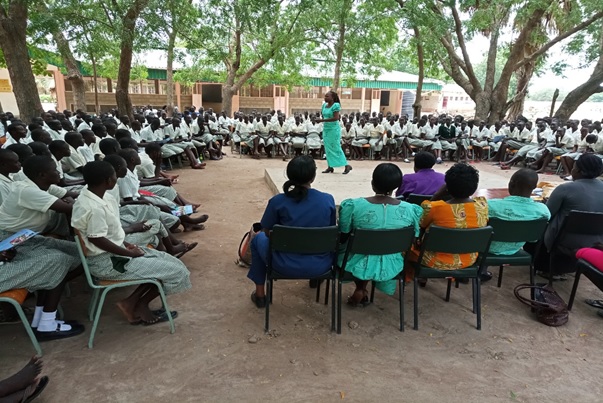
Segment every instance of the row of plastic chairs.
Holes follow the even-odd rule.
[[[529,283],[534,285],[534,256],[522,250],[512,255],[494,255],[488,253],[491,241],[508,242],[540,242],[548,224],[546,219],[523,221],[510,221],[491,219],[487,227],[474,229],[454,229],[431,226],[422,241],[418,261],[404,263],[414,266],[414,329],[418,330],[418,279],[447,278],[448,282],[445,300],[449,301],[452,281],[463,279],[471,279],[472,285],[473,311],[476,315],[477,329],[481,330],[481,287],[480,274],[489,266],[499,266],[498,287],[502,285],[504,267],[515,266],[529,266]],[[331,292],[331,330],[341,334],[342,306],[342,284],[355,279],[345,268],[348,260],[353,254],[372,255],[381,255],[404,253],[410,250],[414,240],[414,228],[378,230],[356,229],[349,237],[341,267],[334,261],[331,269],[323,275],[311,280],[326,280],[325,305]],[[309,228],[289,227],[276,225],[270,236],[270,257],[274,252],[308,254],[333,253],[337,255],[340,234],[337,227]],[[571,233],[586,235],[603,235],[603,214],[573,211],[564,222],[561,231],[562,235],[555,241],[553,250],[561,239]],[[456,254],[477,253],[477,258],[474,264],[466,268],[453,270],[438,270],[422,264],[425,251]],[[265,332],[270,331],[270,308],[273,298],[274,280],[311,279],[301,275],[297,277],[284,276],[274,269],[269,257],[267,285],[268,302],[265,314]],[[404,270],[393,279],[398,281],[399,287],[400,331],[404,331]],[[373,303],[375,287],[373,283],[370,299]],[[316,302],[320,297],[320,284],[316,293]],[[603,275],[600,280],[603,288]],[[555,259],[554,252],[550,258]],[[589,222],[593,225],[584,225]]]

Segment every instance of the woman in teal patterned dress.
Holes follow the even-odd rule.
[[[419,206],[401,201],[392,196],[394,191],[402,184],[402,172],[397,165],[390,163],[381,163],[374,170],[371,184],[375,195],[370,197],[344,200],[341,204],[339,215],[339,228],[344,240],[355,228],[366,229],[397,229],[412,226],[415,230],[415,236],[419,235],[420,228],[419,223],[424,210]],[[354,254],[349,256],[345,269],[355,277],[356,290],[353,295],[348,298],[348,304],[355,306],[368,304],[368,295],[367,286],[369,281],[375,281],[378,289],[389,295],[393,295],[396,288],[396,281],[391,279],[403,270],[404,264],[403,256],[399,254],[385,255],[364,255]],[[342,264],[343,253],[339,257]]]
[[[341,130],[339,122],[339,118],[341,107],[338,95],[334,91],[330,91],[325,94],[324,99],[325,102],[322,106],[322,115],[323,119],[317,119],[316,123],[323,122],[323,139],[328,167],[323,173],[332,173],[336,167],[345,167],[343,174],[347,174],[352,170],[351,166],[347,164],[346,158],[341,146]]]

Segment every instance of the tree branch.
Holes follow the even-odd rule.
[[[559,35],[544,45],[538,50],[522,60],[514,66],[514,70],[534,60],[543,54],[553,46],[559,42],[587,27],[599,19],[603,18],[603,11],[600,11],[592,16],[588,19],[577,25],[574,28]]]

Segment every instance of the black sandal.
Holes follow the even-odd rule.
[[[589,305],[599,309],[603,309],[603,300],[585,299],[585,303]]]
[[[324,173],[332,173],[334,172],[334,168],[330,167],[329,167],[325,170],[321,172]]]
[[[257,297],[256,292],[257,291],[253,291],[251,295],[251,299],[254,304],[255,304],[257,308],[265,308],[266,306],[266,297]]]

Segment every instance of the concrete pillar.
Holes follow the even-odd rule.
[[[68,104],[66,99],[65,88],[65,80],[64,76],[59,69],[57,69],[52,71],[53,77],[55,84],[55,91],[57,102],[57,111],[62,111],[66,109],[72,109],[68,108]]]

